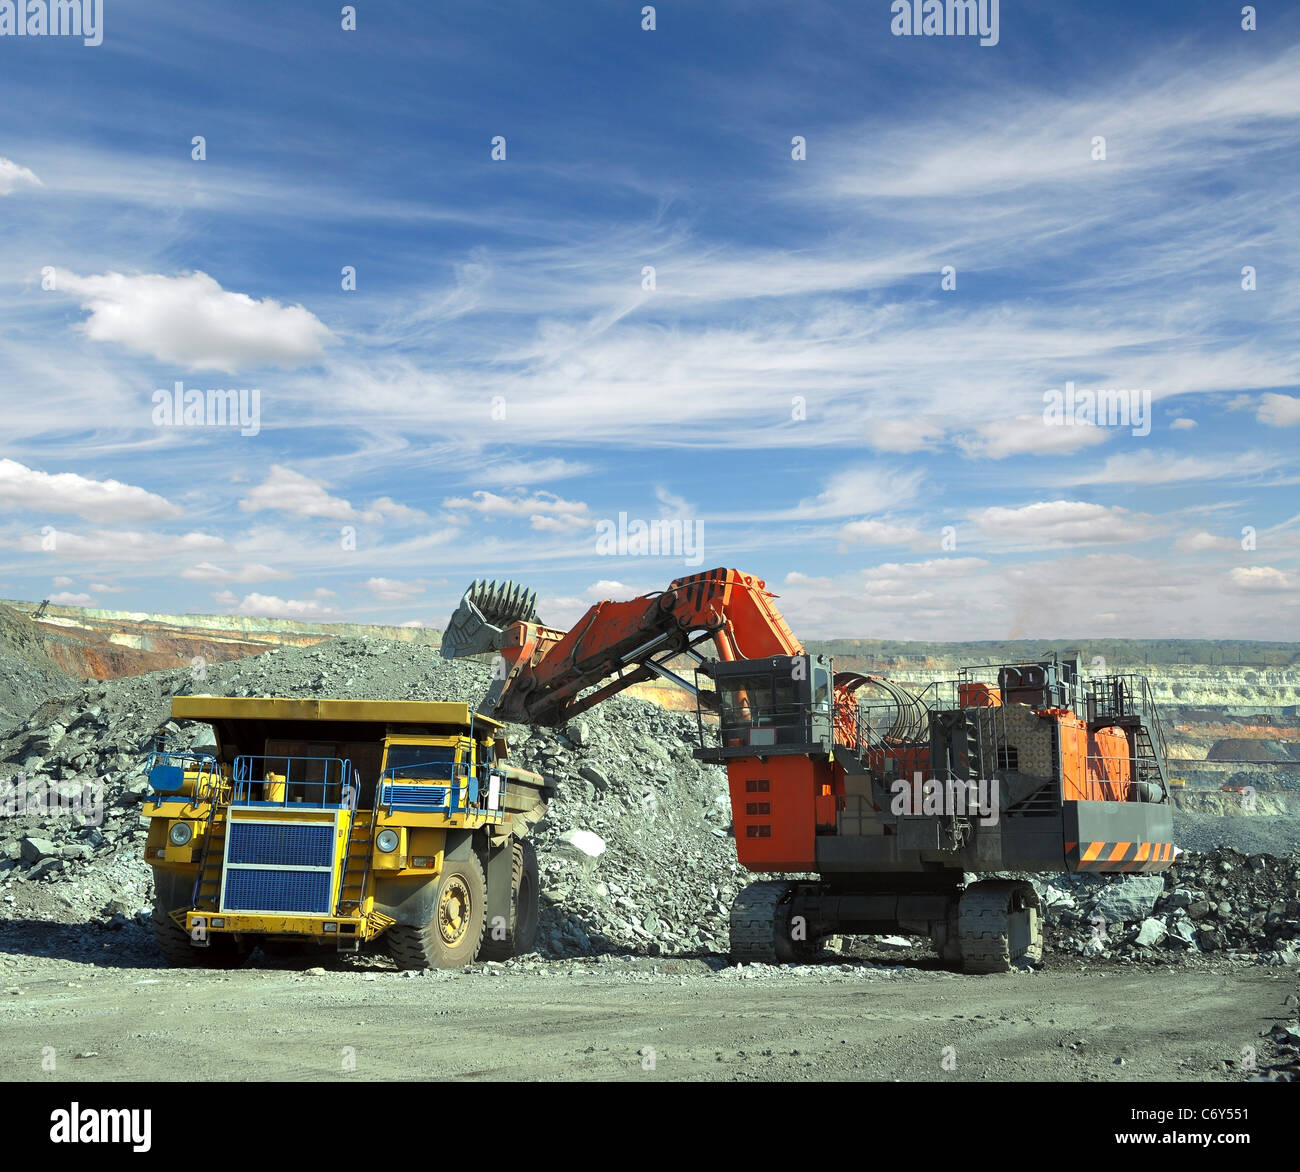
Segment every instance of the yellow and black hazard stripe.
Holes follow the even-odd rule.
[[[1174,859],[1174,845],[1170,842],[1072,842],[1066,841],[1066,856],[1069,869],[1080,871],[1158,871],[1167,869]]]

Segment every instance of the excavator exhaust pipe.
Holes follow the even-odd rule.
[[[458,607],[449,621],[442,640],[441,651],[443,658],[450,659],[500,650],[500,638],[505,628],[518,621],[536,622],[537,593],[511,581],[485,581],[476,579],[466,590]]]

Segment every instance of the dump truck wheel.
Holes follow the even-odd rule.
[[[252,947],[229,934],[214,934],[206,949],[193,946],[187,933],[172,920],[168,908],[155,901],[151,917],[151,925],[156,945],[168,967],[179,968],[233,968],[243,964],[251,955]]]
[[[392,925],[385,934],[390,955],[402,969],[457,968],[472,963],[479,951],[485,929],[486,885],[482,864],[476,854],[466,859],[448,863],[437,885],[430,922],[424,926]]]
[[[1040,908],[1037,893],[1030,884],[1008,881],[984,881],[969,886],[960,898],[958,922],[963,968],[969,973],[996,973],[1029,966],[1041,961],[1043,949]]]
[[[481,959],[499,961],[534,951],[539,928],[539,874],[536,854],[531,841],[515,840],[513,847],[512,892],[509,919],[503,939],[495,939],[490,925],[486,931],[479,955]]]

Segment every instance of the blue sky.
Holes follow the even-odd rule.
[[[949,638],[1167,636],[1300,639],[1300,8],[1259,4],[1257,31],[1243,31],[1239,3],[1000,3],[996,46],[961,36],[892,36],[889,2],[659,4],[649,32],[639,4],[362,4],[349,32],[335,3],[109,3],[98,47],[68,37],[0,37],[0,379],[0,594],[116,609],[232,613],[440,626],[472,576],[510,576],[538,589],[547,622],[571,623],[591,600],[658,589],[683,573],[725,563],[765,578],[804,637]],[[223,425],[160,425],[153,394],[180,381],[188,389],[258,391],[258,434]],[[598,554],[597,526],[618,517],[699,525],[701,558]],[[1049,422],[1043,395],[1066,387],[1124,389],[1146,426]]]

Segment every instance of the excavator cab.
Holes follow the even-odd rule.
[[[710,691],[700,684],[700,676],[711,680],[719,726],[716,746],[702,721],[707,704],[700,705],[700,747],[695,754],[700,760],[720,761],[735,757],[830,754],[833,749],[832,663],[826,656],[772,656],[748,660],[705,660],[697,666],[697,696],[706,697]]]

